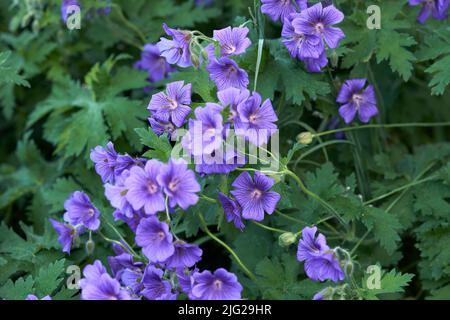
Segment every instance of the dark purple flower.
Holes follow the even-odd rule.
[[[157,177],[164,165],[160,162],[156,160],[148,160],[144,168],[136,166],[131,168],[129,176],[125,181],[125,185],[128,190],[126,193],[126,199],[132,206],[134,210],[139,210],[143,208],[146,214],[153,214],[165,210],[165,199],[160,186],[157,181]]]
[[[59,235],[58,240],[61,245],[64,249],[62,251],[67,253],[70,254],[71,249],[73,245],[75,239],[79,233],[78,229],[68,224],[65,224],[57,221],[53,219],[49,219],[53,227],[58,234]]]
[[[48,295],[45,296],[41,299],[39,299],[36,295],[30,294],[26,297],[25,301],[26,300],[52,300],[52,298]]]
[[[324,300],[324,296],[323,296],[322,292],[319,292],[315,294],[313,298],[313,300],[318,300],[316,301],[323,300]]]
[[[100,225],[100,213],[98,209],[91,203],[90,199],[84,192],[76,191],[65,201],[64,206],[65,210],[67,211],[64,215],[64,220],[69,223],[73,226],[82,225],[89,229],[94,231],[98,229]]]
[[[192,205],[196,204],[198,200],[197,192],[201,190],[200,186],[196,179],[194,172],[188,169],[186,161],[182,159],[176,160],[171,158],[168,164],[163,167],[160,174],[157,178],[158,183],[163,187],[165,193],[169,198],[169,204],[172,208],[178,205],[185,210]]]
[[[246,50],[251,44],[250,40],[247,36],[250,30],[246,27],[236,27],[234,28],[229,27],[219,30],[214,30],[213,34],[213,38],[219,42],[221,50],[221,55],[223,56],[238,55],[243,54]]]
[[[238,202],[224,195],[223,193],[219,192],[219,199],[222,205],[222,207],[224,211],[226,219],[229,222],[233,222],[236,228],[242,231],[245,227],[244,223],[242,221],[242,216],[241,218],[242,210]]]
[[[124,183],[127,178],[129,177],[130,173],[128,170],[124,170],[121,175],[117,177],[115,185],[108,183],[104,185],[106,198],[109,200],[112,207],[119,210],[129,218],[133,218],[134,212],[132,205],[129,202],[126,197],[128,190]]]
[[[68,10],[70,6],[75,6],[79,8],[80,8],[80,6],[77,0],[62,0],[61,3],[61,16],[62,20],[66,23],[69,16],[69,10]]]
[[[175,139],[176,137],[176,128],[174,124],[169,121],[163,121],[158,119],[154,117],[150,117],[148,120],[153,132],[159,136],[166,133],[167,134],[169,139]]]
[[[337,98],[337,102],[344,105],[340,106],[339,112],[341,116],[347,124],[353,121],[353,120],[357,113],[361,122],[366,123],[370,121],[370,119],[378,113],[377,103],[374,89],[372,85],[368,85],[364,90],[367,80],[365,79],[353,79],[351,80],[347,80],[343,85]]]
[[[132,254],[126,253],[122,253],[116,256],[111,256],[107,257],[108,262],[110,266],[113,276],[117,279],[123,280],[123,274],[133,272],[137,274],[144,269],[144,264],[141,262],[134,262]],[[130,286],[130,283],[124,283],[126,287]]]
[[[238,281],[237,277],[233,273],[227,272],[224,268],[219,268],[213,274],[209,271],[198,272],[192,275],[194,282],[192,289],[192,295],[198,299],[203,300],[240,300],[243,288]]]
[[[448,16],[448,9],[450,5],[450,0],[409,0],[409,5],[414,6],[421,5],[423,6],[417,17],[417,19],[420,23],[424,24],[431,14],[434,19],[439,20],[445,20]]]
[[[139,224],[136,231],[136,244],[143,248],[143,253],[151,262],[155,263],[164,261],[174,254],[175,250],[173,243],[172,244],[173,237],[169,230],[168,223],[160,222],[156,216],[149,216],[151,217],[142,219]]]
[[[109,182],[114,183],[116,162],[118,155],[114,148],[113,142],[109,142],[106,146],[106,148],[101,147],[103,146],[98,146],[93,149],[90,154],[90,159],[95,163],[95,167],[96,173],[100,175],[104,183]]]
[[[262,100],[260,95],[258,93],[254,92],[252,96],[243,103],[238,106],[238,111],[243,128],[243,130],[236,130],[236,133],[245,135],[248,140],[254,144],[259,146],[267,143],[270,136],[274,133],[278,126],[274,123],[279,119],[273,109],[271,101],[267,99],[261,104]]]
[[[144,289],[140,292],[144,297],[150,300],[176,300],[176,295],[172,293],[172,287],[169,280],[163,280],[164,270],[158,269],[151,265],[148,265],[145,270],[142,282]]]
[[[165,262],[166,267],[175,269],[180,268],[190,267],[194,266],[197,262],[201,260],[202,255],[202,251],[199,246],[186,243],[178,239],[174,244],[175,250],[174,254],[168,258]]]
[[[111,278],[111,276],[106,273],[102,273],[95,281],[89,281],[84,284],[86,285],[81,286],[81,299],[84,300],[131,300],[131,297],[128,291],[125,290],[120,287],[120,283],[115,279]]]
[[[249,83],[248,75],[246,71],[240,68],[236,62],[226,57],[223,57],[218,59],[214,58],[210,58],[210,61],[206,68],[209,73],[211,81],[214,81],[218,89],[219,90],[223,90],[231,87],[241,89],[246,89]]]
[[[114,217],[116,221],[121,220],[125,222],[130,228],[133,232],[136,232],[137,226],[138,226],[141,219],[146,216],[141,210],[137,211],[133,211],[133,213],[131,217],[128,216],[123,213],[119,210],[117,210],[113,212],[113,217]]]
[[[149,75],[149,81],[152,82],[159,81],[167,77],[169,73],[175,71],[167,62],[165,58],[161,56],[157,45],[151,44],[146,44],[141,55],[141,59],[134,64],[134,67],[138,69],[147,71]]]
[[[125,170],[128,170],[135,166],[145,167],[144,166],[147,160],[142,158],[134,158],[126,154],[122,155],[120,153],[117,157],[115,164],[114,171],[114,176],[116,177],[120,177]]]
[[[312,58],[308,58],[304,59],[305,65],[308,72],[317,73],[318,73],[322,72],[322,68],[326,66],[328,63],[328,59],[326,53],[326,51],[323,51],[321,55],[316,59]]]
[[[290,17],[285,19],[283,24],[282,35],[283,40],[282,41],[286,47],[293,58],[297,58],[303,60],[308,58],[317,59],[322,55],[325,49],[322,39],[318,36],[313,34],[297,33],[292,25],[292,20],[300,16],[298,14],[292,14]]]
[[[237,168],[242,166],[246,163],[245,156],[238,152],[234,150],[225,150],[219,149],[214,151],[210,155],[204,154],[200,157],[195,157],[196,164],[195,171],[200,174],[208,175],[215,174],[227,174],[233,171]],[[225,145],[225,149],[227,148]]]
[[[262,13],[267,15],[275,22],[281,19],[282,23],[290,14],[297,12],[297,9],[292,0],[261,0],[262,4],[261,9]],[[302,11],[307,8],[307,0],[295,0],[298,7]]]
[[[166,92],[161,92],[153,95],[151,100],[148,106],[148,110],[150,110],[155,118],[165,122],[171,121],[175,126],[180,127],[183,125],[186,118],[189,114],[191,110],[190,106],[191,102],[191,92],[192,88],[191,84],[184,85],[184,81],[177,81],[168,84],[166,88]]]
[[[264,219],[264,212],[270,215],[274,212],[277,204],[281,197],[277,192],[269,191],[275,183],[273,179],[266,176],[260,172],[256,171],[253,180],[248,172],[244,172],[239,175],[233,183],[232,185],[235,189],[230,193],[235,197],[242,209],[242,218],[260,221]]]
[[[316,35],[323,38],[330,48],[336,48],[345,36],[343,32],[340,28],[331,27],[334,25],[343,21],[345,15],[332,5],[330,5],[324,8],[320,2],[301,12],[299,16],[292,21],[292,25],[295,29],[295,33],[303,34]]]
[[[189,300],[197,300],[197,299],[192,293],[192,289],[195,283],[194,279],[192,275],[198,272],[197,268],[190,270],[186,268],[180,268],[176,270],[176,275],[178,280],[178,284],[182,291],[183,292],[188,296]]]
[[[317,227],[305,227],[302,231],[302,240],[300,240],[297,253],[297,259],[300,261],[305,261],[305,271],[308,277],[316,281],[320,281],[331,280],[335,282],[343,280],[345,275],[333,250],[331,250],[327,244],[324,236],[320,233],[315,239],[315,235],[317,231]]]
[[[171,36],[174,39],[170,40],[164,38],[160,38],[160,42],[157,43],[157,46],[161,54],[161,56],[165,58],[169,64],[175,64],[181,67],[187,67],[192,66],[189,47],[192,36],[191,32],[182,30],[178,30],[170,28],[164,23],[163,27],[167,35]]]

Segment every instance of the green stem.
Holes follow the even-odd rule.
[[[127,20],[122,11],[121,7],[115,4],[112,4],[112,7],[116,9],[116,13],[117,12],[119,17],[126,26],[127,26],[137,34],[143,44],[147,43],[146,42],[146,39],[142,32],[133,24],[129,21]]]
[[[289,231],[279,229],[267,226],[260,223],[256,221],[252,220],[251,220],[253,224],[254,224],[260,227],[261,228],[265,229],[269,231],[280,233],[288,233]]]
[[[314,135],[314,137],[319,137],[340,132],[345,132],[349,131],[365,129],[374,128],[393,128],[416,127],[431,127],[450,126],[450,122],[423,123],[406,123],[384,124],[373,124],[358,126],[342,128],[326,131]]]
[[[127,242],[123,237],[121,233],[108,221],[105,219],[102,220],[116,233],[116,234],[123,243],[125,245],[130,249],[126,251],[131,251],[132,255],[139,257],[139,256]]]
[[[203,216],[199,212],[198,216],[201,223],[203,227],[205,232],[214,240],[226,249],[234,258],[236,262],[248,276],[251,279],[256,282],[256,278],[253,273],[249,270],[241,260],[237,254],[224,242],[221,240],[210,231]]]

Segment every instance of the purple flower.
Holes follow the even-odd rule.
[[[242,218],[260,221],[264,219],[264,212],[270,215],[274,212],[277,204],[281,197],[277,192],[269,191],[275,183],[273,179],[266,176],[260,172],[256,171],[254,175],[254,181],[248,172],[244,172],[239,175],[233,183],[232,185],[235,189],[230,193],[235,197],[242,209]]]
[[[313,58],[308,58],[304,59],[305,65],[308,72],[317,73],[321,72],[323,67],[325,67],[328,63],[328,59],[326,53],[326,51],[323,51],[321,55],[317,59]]]
[[[299,16],[292,21],[292,25],[295,29],[295,33],[303,34],[316,35],[323,38],[330,48],[336,48],[341,40],[346,36],[340,28],[331,27],[335,24],[342,22],[344,18],[344,14],[332,5],[323,8],[322,4],[320,2],[301,12]]]
[[[109,142],[106,146],[106,148],[101,147],[103,146],[98,146],[93,149],[90,154],[90,159],[95,163],[95,167],[96,173],[100,175],[104,183],[109,182],[114,183],[116,162],[118,155],[114,148],[113,142]]]
[[[196,119],[189,119],[189,131],[183,140],[183,147],[191,154],[195,156],[200,156],[204,154],[210,154],[220,147],[223,141],[223,119],[221,114],[223,107],[214,103],[206,103],[205,107],[197,107],[195,110],[195,115]]]
[[[134,262],[132,254],[126,253],[122,253],[116,256],[109,256],[107,259],[111,269],[113,276],[117,279],[121,279],[123,283],[124,283],[126,287],[131,287],[132,282],[126,284],[123,280],[125,272],[127,274],[131,273],[138,274],[142,272],[144,265],[142,262]]]
[[[145,164],[147,160],[143,158],[140,158],[136,159],[132,157],[127,154],[122,155],[118,154],[115,164],[114,172],[114,176],[116,177],[120,177],[124,171],[131,169],[133,166],[137,166],[144,167]]]
[[[45,296],[41,299],[39,299],[36,295],[30,294],[26,297],[25,301],[26,300],[52,300],[52,298],[48,295]]]
[[[261,0],[262,4],[261,9],[262,13],[267,15],[275,22],[281,19],[282,23],[290,14],[297,12],[294,4],[292,0]],[[307,0],[295,0],[296,3],[299,9],[303,10],[307,8]]]
[[[234,28],[229,27],[219,30],[214,30],[213,34],[213,38],[219,42],[221,50],[221,55],[223,56],[238,55],[243,54],[246,50],[251,44],[250,40],[247,36],[250,30],[246,27],[236,27]]]
[[[213,2],[213,0],[195,0],[195,4],[198,6],[208,6],[212,4]]]
[[[130,217],[123,213],[119,210],[117,210],[113,212],[113,217],[114,217],[116,221],[121,220],[125,222],[130,228],[133,232],[136,232],[137,227],[139,224],[140,220],[144,217],[146,217],[147,216],[140,211],[133,211],[133,213],[131,217]]]
[[[49,219],[53,227],[58,234],[59,235],[58,240],[61,245],[64,249],[62,251],[67,253],[70,254],[71,248],[77,235],[79,234],[78,229],[68,224],[65,224],[57,221],[53,219]]]
[[[81,300],[132,300],[129,292],[121,288],[119,282],[108,274],[105,272],[96,275],[95,278],[89,278],[89,281],[87,278],[80,280],[81,294]],[[83,272],[86,278],[86,270],[87,266]]]
[[[173,236],[169,231],[169,227],[165,222],[160,222],[156,216],[149,216],[151,217],[142,219],[139,224],[136,231],[136,244],[143,248],[143,253],[151,262],[155,263],[164,261],[174,254],[175,250],[173,243],[172,244]]]
[[[233,171],[238,167],[244,166],[245,162],[245,156],[238,152],[234,150],[225,150],[225,152],[221,149],[213,151],[210,155],[204,154],[200,157],[195,157],[196,164],[195,171],[200,174],[208,175],[213,174],[227,174]]]
[[[324,294],[323,296],[322,292],[319,292],[315,294],[313,298],[313,300],[319,301],[320,300],[324,300]]]
[[[126,197],[128,190],[124,183],[127,178],[128,178],[130,174],[129,170],[125,170],[121,175],[117,177],[115,185],[108,183],[104,185],[106,198],[109,200],[112,207],[119,210],[129,218],[133,218],[134,212],[133,208],[128,201]]]
[[[129,176],[125,181],[125,185],[128,190],[126,193],[126,199],[132,206],[134,210],[139,210],[143,208],[146,214],[154,214],[160,211],[165,211],[165,199],[160,186],[157,181],[157,176],[163,168],[163,164],[156,160],[148,160],[144,168],[141,168],[137,166],[131,168]]]
[[[64,215],[64,220],[74,226],[82,225],[89,229],[94,231],[98,229],[100,225],[100,218],[99,220],[100,213],[98,209],[91,203],[90,199],[84,192],[76,191],[65,201],[64,206],[65,210],[67,211]]]
[[[141,55],[141,59],[134,64],[134,67],[138,69],[147,71],[149,75],[149,81],[152,82],[159,81],[167,77],[169,73],[175,71],[167,62],[165,58],[161,56],[157,45],[151,44],[146,44]]]
[[[186,118],[192,109],[188,106],[191,104],[191,92],[192,88],[191,84],[184,85],[184,81],[176,81],[167,85],[166,92],[161,92],[153,95],[148,107],[148,110],[150,110],[155,118],[165,122],[171,121],[175,126],[180,127],[183,125]]]
[[[185,210],[190,206],[196,204],[198,200],[196,193],[201,190],[200,186],[196,179],[194,172],[188,169],[186,161],[182,159],[176,160],[171,158],[168,164],[163,167],[157,178],[158,183],[163,187],[165,193],[169,198],[169,205],[173,208],[178,204],[181,208]]]
[[[313,34],[297,33],[292,25],[292,20],[300,16],[299,14],[292,14],[290,17],[285,19],[283,24],[282,35],[283,40],[282,41],[286,47],[293,58],[297,58],[303,60],[309,58],[314,59],[318,59],[323,53],[325,49],[322,39],[318,36]]]
[[[176,137],[176,128],[174,124],[169,121],[162,121],[152,116],[148,119],[151,127],[154,133],[160,136],[166,133],[167,134],[169,139],[175,139]]]
[[[197,273],[198,269],[196,268],[192,271],[188,269],[182,268],[180,268],[176,270],[176,274],[178,281],[179,286],[183,292],[187,295],[190,300],[197,300],[197,299],[192,293],[192,289],[195,283],[193,276],[193,274]]]
[[[258,93],[254,92],[252,96],[246,101],[238,106],[238,111],[244,130],[237,130],[237,134],[244,134],[250,142],[259,146],[267,143],[269,138],[277,128],[275,122],[279,119],[273,109],[271,101],[267,98],[261,106],[261,97]]]
[[[423,6],[417,17],[417,19],[420,23],[424,24],[431,14],[434,19],[439,20],[445,20],[448,15],[448,9],[450,5],[450,0],[409,0],[409,5],[413,6],[422,5]]]
[[[66,23],[70,13],[68,10],[70,6],[78,6],[76,7],[80,8],[80,6],[77,0],[62,0],[61,3],[61,17],[64,22],[65,23]]]
[[[228,119],[234,126],[237,129],[243,128],[239,115],[238,110],[238,106],[246,101],[250,96],[250,92],[246,89],[228,88],[217,93],[217,96],[221,105],[224,107],[229,107],[229,115]]]
[[[150,300],[176,300],[176,295],[172,293],[172,287],[169,280],[163,280],[163,276],[164,272],[160,269],[158,269],[151,265],[148,265],[145,270],[142,282],[144,289],[140,292],[144,297]]]
[[[242,210],[238,202],[226,196],[222,193],[220,191],[219,195],[219,199],[222,205],[222,207],[224,211],[226,219],[229,222],[233,222],[236,228],[242,231],[245,227],[244,223],[242,221],[242,216],[241,218]]]
[[[190,267],[194,266],[197,262],[201,260],[202,254],[203,253],[199,246],[195,245],[188,244],[181,240],[177,240],[174,244],[175,250],[174,254],[168,258],[165,262],[166,267],[175,269],[180,268]]]
[[[305,271],[308,277],[316,281],[320,281],[331,280],[335,282],[345,279],[345,275],[341,268],[340,263],[333,250],[331,250],[327,244],[324,236],[320,233],[316,239],[315,235],[317,231],[317,227],[305,227],[302,231],[302,238],[299,242],[297,254],[297,259],[300,261],[305,261]]]
[[[167,35],[171,36],[174,40],[169,40],[165,38],[160,38],[160,42],[157,43],[157,46],[161,54],[161,56],[165,58],[169,64],[175,64],[181,67],[187,67],[192,66],[189,47],[192,36],[191,32],[187,31],[179,30],[169,28],[164,22],[163,27]]]
[[[374,89],[372,85],[368,85],[364,90],[367,80],[365,79],[353,79],[351,80],[347,80],[343,85],[337,98],[337,102],[344,105],[340,106],[339,112],[341,116],[347,124],[353,121],[356,113],[361,122],[366,123],[370,121],[370,119],[378,113],[377,103]]]
[[[213,274],[209,271],[198,272],[192,275],[194,282],[192,289],[192,295],[198,299],[203,300],[240,300],[243,288],[238,281],[236,276],[232,273],[228,272],[223,268],[219,268]]]
[[[240,68],[236,62],[228,58],[224,57],[218,59],[210,57],[210,62],[207,66],[206,69],[209,73],[211,81],[214,81],[218,89],[219,90],[223,90],[231,87],[241,89],[246,89],[249,83],[248,75],[246,71]]]

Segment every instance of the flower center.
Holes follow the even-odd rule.
[[[254,124],[255,122],[256,124],[257,119],[257,115],[255,114],[253,114],[249,116],[249,121]]]
[[[168,109],[173,110],[177,108],[178,106],[178,102],[176,100],[169,98],[168,99]]]
[[[178,188],[179,184],[179,180],[177,179],[175,179],[171,181],[168,185],[168,189],[173,192],[175,192]]]
[[[213,283],[214,286],[216,290],[220,290],[222,287],[222,281],[218,279],[216,279]]]
[[[94,217],[95,212],[93,208],[89,208],[88,211],[88,215],[92,217],[93,215]]]
[[[362,96],[358,94],[354,94],[352,97],[352,101],[356,104],[357,107],[359,107],[363,100],[363,97]]]
[[[236,51],[236,47],[230,44],[227,44],[223,45],[223,50],[228,54],[234,53]]]
[[[321,23],[317,23],[315,26],[316,32],[321,34],[322,33],[323,33],[325,28],[324,24],[320,22]]]
[[[257,200],[262,196],[262,192],[260,190],[256,189],[254,189],[251,194],[251,198]]]
[[[159,240],[163,240],[165,237],[165,233],[163,231],[159,231],[157,234],[157,236]]]
[[[229,73],[237,73],[237,69],[232,65],[230,65],[228,69]]]
[[[157,185],[152,182],[149,182],[147,186],[147,189],[150,194],[153,194],[158,191],[158,189]]]

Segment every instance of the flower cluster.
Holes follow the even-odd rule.
[[[302,231],[302,240],[299,241],[297,256],[298,261],[305,262],[305,271],[308,277],[316,281],[320,281],[331,280],[335,282],[344,280],[345,275],[341,267],[340,262],[337,258],[335,251],[328,246],[324,235],[320,234],[316,237],[317,227],[305,227]]]
[[[310,72],[320,72],[322,68],[328,64],[328,60],[326,52],[326,46],[332,49],[337,48],[340,42],[345,36],[342,30],[333,26],[343,21],[345,15],[332,5],[324,7],[320,2],[308,8],[306,0],[287,1],[279,0],[262,0],[262,12],[270,16],[275,21],[281,20],[283,24],[282,34],[283,42],[292,57],[297,58],[304,62],[307,70]]]
[[[222,193],[219,194],[219,198],[225,213],[226,218],[228,222],[233,222],[236,228],[243,230],[244,226],[241,218],[262,221],[264,218],[264,213],[271,215],[275,210],[277,204],[281,197],[279,194],[273,191],[269,191],[273,186],[275,181],[271,178],[258,171],[255,171],[254,180],[248,172],[241,173],[232,184],[234,189],[231,192],[235,199],[227,197]]]
[[[448,10],[450,7],[450,0],[409,0],[409,6],[415,6],[422,5],[422,8],[417,16],[417,20],[422,24],[426,22],[431,15],[434,19],[439,20],[443,20],[447,19],[448,15]]]

